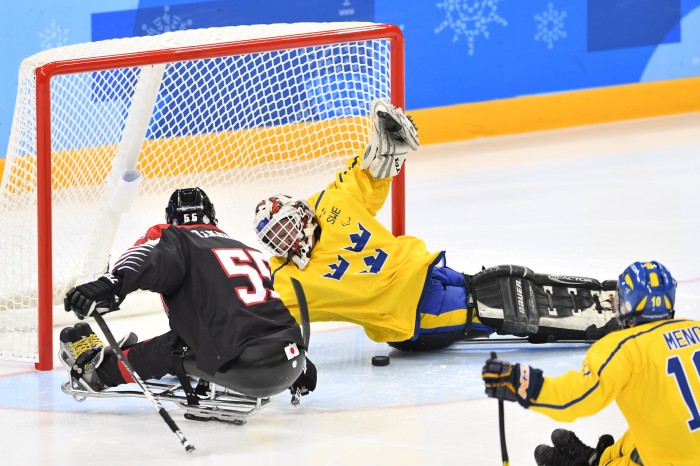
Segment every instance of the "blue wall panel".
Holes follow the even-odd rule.
[[[645,46],[653,46],[661,44],[680,41],[680,31],[677,27],[680,21],[681,0],[588,0],[588,50],[594,51]]]
[[[347,19],[348,8],[343,9],[343,3],[324,0],[271,0],[247,2],[220,1],[212,1],[184,3],[174,5],[141,7],[133,10],[104,12],[92,15],[92,40],[152,35],[172,30],[203,28],[264,23],[319,22],[343,21]],[[355,0],[350,4],[353,21],[374,21],[374,0]]]

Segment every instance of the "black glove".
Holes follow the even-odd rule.
[[[76,315],[81,320],[90,315],[97,310],[100,314],[118,310],[124,296],[119,293],[121,286],[120,278],[108,273],[98,279],[73,288],[68,291],[64,300],[64,308],[66,312],[73,311]]]
[[[305,368],[297,379],[289,389],[293,396],[306,396],[316,388],[317,380],[317,369],[310,359],[306,356]]]
[[[584,443],[571,431],[564,429],[557,429],[552,432],[551,437],[553,446],[545,445],[539,445],[535,450],[534,455],[537,464],[541,466],[584,466],[597,465],[602,454],[606,449],[614,444],[614,440],[612,436],[606,434],[600,437],[595,448],[589,446]]]
[[[508,362],[491,358],[486,361],[482,371],[482,378],[485,383],[485,392],[488,397],[511,401],[516,401],[527,409],[538,396],[542,387],[543,381],[543,375],[541,370],[518,364],[513,365]]]

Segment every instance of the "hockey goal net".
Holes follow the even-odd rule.
[[[325,187],[350,155],[366,147],[371,129],[369,110],[372,99],[390,98],[396,106],[403,107],[403,41],[400,29],[391,25],[346,22],[261,25],[178,31],[159,35],[72,45],[42,52],[24,60],[20,68],[17,100],[0,191],[0,352],[0,358],[35,362],[38,369],[53,368],[53,323],[73,323],[75,317],[62,311],[62,301],[67,289],[105,271],[110,259],[115,259],[152,225],[163,222],[165,204],[175,188],[200,186],[214,202],[222,230],[256,247],[252,226],[254,206],[263,197],[282,192],[304,198]],[[389,203],[380,215],[396,234],[403,234],[403,178],[395,181]]]

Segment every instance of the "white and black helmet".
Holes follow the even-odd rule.
[[[306,267],[310,259],[314,238],[314,234],[318,224],[315,214],[305,202],[283,194],[278,194],[265,199],[258,203],[255,211],[254,226],[257,238],[265,249],[272,255],[291,259],[301,271]]]

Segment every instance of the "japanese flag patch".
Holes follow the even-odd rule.
[[[284,348],[286,356],[287,356],[288,360],[290,360],[298,356],[299,355],[299,351],[297,346],[296,343],[290,343],[289,345]]]

